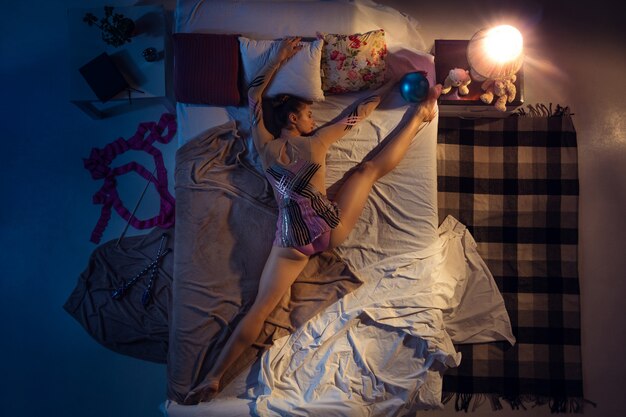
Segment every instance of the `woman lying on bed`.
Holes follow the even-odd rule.
[[[336,247],[346,238],[359,218],[374,183],[394,168],[404,156],[411,142],[424,122],[430,122],[436,114],[436,102],[441,90],[441,85],[432,87],[426,100],[419,105],[409,107],[407,121],[395,135],[388,138],[379,153],[369,160],[363,162],[348,176],[336,195],[334,203],[326,197],[325,178],[325,166],[326,152],[333,143],[348,133],[353,126],[370,115],[381,102],[381,95],[386,94],[395,83],[389,82],[374,94],[360,102],[349,116],[336,123],[316,130],[310,103],[291,96],[280,97],[274,110],[277,138],[269,132],[263,119],[262,94],[280,65],[301,50],[300,38],[285,38],[251,84],[248,93],[254,144],[260,156],[267,178],[273,187],[279,210],[275,240],[261,276],[257,295],[251,308],[236,327],[207,376],[205,384],[195,391],[219,392],[221,377],[227,369],[258,336],[265,320],[303,269],[311,255]]]

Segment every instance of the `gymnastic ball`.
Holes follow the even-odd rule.
[[[412,72],[404,75],[400,82],[400,91],[402,96],[406,101],[414,103],[419,103],[427,97],[430,86],[428,80],[422,72]]]

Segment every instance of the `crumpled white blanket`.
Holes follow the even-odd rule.
[[[442,375],[446,368],[458,366],[462,356],[456,352],[445,326],[444,315],[449,316],[459,304],[459,290],[467,291],[469,277],[484,288],[493,278],[475,248],[475,242],[466,228],[451,216],[440,225],[438,243],[424,252],[403,255],[368,266],[357,272],[367,280],[362,287],[340,300],[289,337],[278,340],[262,359],[259,382],[261,393],[256,400],[256,413],[262,416],[387,416],[403,415],[421,409],[441,408]],[[486,301],[492,311],[508,319],[501,296],[494,284],[494,290]],[[499,338],[514,341],[509,325],[497,326],[501,334]]]
[[[163,410],[172,417],[257,415],[262,416],[401,416],[414,414],[416,410],[441,408],[442,378],[446,368],[460,365],[461,358],[452,344],[505,340],[515,343],[504,303],[491,274],[476,249],[476,243],[464,225],[449,215],[439,227],[437,242],[426,250],[395,257],[362,268],[358,272],[365,281],[364,285],[309,321],[305,326],[290,336],[277,340],[262,358],[259,371],[255,369],[211,402],[191,407],[167,402]],[[251,379],[258,374],[256,383]]]

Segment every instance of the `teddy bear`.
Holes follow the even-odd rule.
[[[514,84],[517,76],[513,75],[512,76],[500,79],[489,79],[483,82],[481,86],[482,90],[486,92],[480,96],[481,101],[487,104],[491,104],[495,97],[497,98],[494,105],[497,110],[504,112],[506,111],[506,102],[510,103],[516,98],[516,87]]]
[[[451,91],[453,87],[458,87],[458,95],[466,95],[470,92],[468,86],[471,82],[469,71],[459,68],[454,68],[449,71],[448,77],[447,75],[442,89],[441,94],[447,94]]]

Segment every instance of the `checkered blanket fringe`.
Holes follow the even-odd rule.
[[[547,105],[543,103],[538,103],[534,105],[529,104],[524,107],[517,108],[516,114],[519,116],[540,117],[572,116],[575,114],[570,111],[569,106],[563,107],[558,104],[553,108],[552,102]]]
[[[535,105],[525,113],[499,119],[440,118],[439,124],[437,154],[439,219],[451,215],[466,225],[478,244],[478,251],[489,267],[503,296],[517,342],[514,347],[505,342],[456,345],[462,356],[461,366],[448,371],[444,378],[444,402],[455,399],[455,409],[467,411],[488,402],[494,410],[502,408],[502,400],[515,409],[524,409],[529,405],[548,404],[553,412],[581,412],[587,400],[583,398],[577,249],[578,243],[578,196],[579,192],[576,133],[568,107]]]
[[[475,411],[488,402],[494,412],[504,408],[502,402],[505,402],[513,410],[526,410],[541,406],[549,406],[551,413],[583,413],[583,406],[588,403],[596,408],[596,404],[587,399],[579,398],[554,398],[543,396],[523,395],[515,397],[503,396],[496,394],[487,394],[455,393],[445,392],[442,398],[442,403],[447,404],[454,398],[454,406],[456,411]]]

